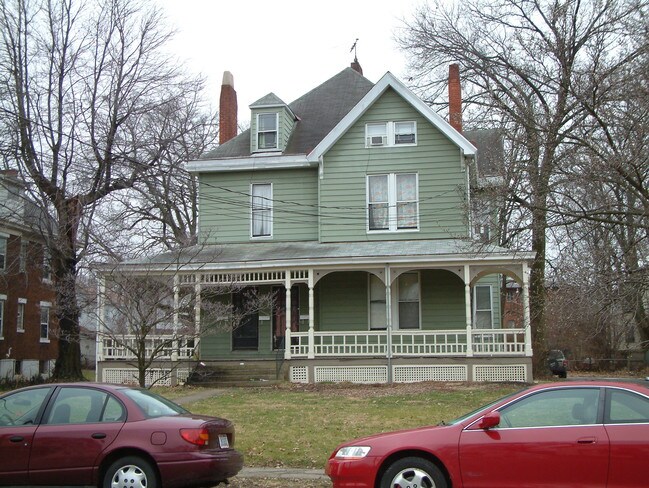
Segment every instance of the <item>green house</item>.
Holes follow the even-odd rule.
[[[200,245],[182,252],[187,261],[166,254],[146,262],[146,268],[175,274],[178,286],[191,288],[203,300],[220,300],[241,308],[247,290],[272,297],[268,305],[246,315],[233,328],[201,334],[193,345],[193,360],[207,366],[267,364],[293,382],[349,381],[370,383],[428,381],[531,381],[531,341],[528,296],[528,264],[533,255],[497,247],[481,240],[472,211],[481,165],[481,148],[448,123],[389,72],[374,84],[353,68],[347,68],[288,105],[272,92],[250,105],[250,129],[238,134],[201,159],[188,162],[187,169],[199,176]],[[506,320],[505,278],[518,284],[522,299],[516,320]],[[208,326],[197,305],[196,329]],[[131,263],[132,269],[143,269],[143,263]],[[110,354],[103,354],[99,361],[110,361]]]

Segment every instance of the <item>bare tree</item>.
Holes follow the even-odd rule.
[[[422,6],[406,25],[399,39],[402,48],[411,55],[412,80],[422,90],[429,92],[443,80],[441,76],[450,62],[459,62],[464,79],[468,86],[466,102],[474,109],[472,117],[502,128],[520,152],[516,167],[520,185],[510,189],[510,196],[527,214],[531,246],[536,255],[532,268],[530,288],[534,346],[538,365],[544,359],[546,348],[546,323],[545,316],[546,294],[547,229],[552,224],[549,210],[554,204],[553,192],[558,173],[574,150],[572,137],[589,114],[581,100],[581,93],[588,92],[598,95],[595,84],[622,70],[636,55],[635,44],[629,40],[634,34],[627,24],[640,18],[644,8],[644,1],[599,0],[591,3],[575,0],[471,0],[452,5],[438,1],[432,6]]]
[[[52,215],[56,226],[45,230],[57,292],[57,315],[61,333],[59,354],[54,373],[55,378],[81,379],[77,298],[75,280],[88,243],[89,232],[97,205],[115,192],[133,187],[137,182],[158,174],[171,142],[181,138],[194,129],[186,124],[175,124],[170,114],[194,100],[194,94],[200,91],[203,82],[186,76],[178,62],[164,54],[163,48],[171,35],[156,7],[145,0],[102,0],[98,2],[84,2],[77,0],[6,0],[0,4],[0,62],[2,75],[2,129],[9,141],[5,155],[33,185],[34,191]]]

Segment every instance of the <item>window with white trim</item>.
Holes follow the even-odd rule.
[[[272,184],[251,184],[251,237],[272,237],[272,212],[273,208],[272,195]]]
[[[18,298],[17,310],[16,323],[16,328],[17,332],[24,332],[24,323],[25,311],[26,299]]]
[[[7,242],[8,240],[6,236],[0,236],[0,271],[4,271],[6,268],[6,260],[7,246]]]
[[[393,173],[381,175],[367,175],[367,210],[368,232],[375,231],[385,231],[389,232],[418,230],[418,175],[414,173]]]
[[[276,149],[278,146],[278,113],[261,113],[257,115],[257,142],[258,140],[257,148],[258,150],[271,149]]]
[[[27,256],[27,241],[23,238],[22,237],[20,246],[19,265],[19,272],[25,272],[26,270]]]
[[[492,289],[491,285],[476,285],[474,288],[474,328],[479,329],[489,329],[493,328],[493,312],[492,307],[493,303],[492,298]]]
[[[6,298],[6,296],[4,295],[0,295],[0,339],[3,339],[4,335],[4,306]]]
[[[369,274],[369,329],[386,329],[387,325],[386,294],[386,289],[385,285],[380,278],[373,274]]]
[[[398,279],[398,301],[399,329],[420,329],[420,296],[419,273],[415,272],[408,272],[400,275]]]
[[[51,305],[46,302],[42,302],[40,306],[40,338],[41,342],[49,342],[49,329],[50,313],[50,309]]]
[[[417,130],[415,121],[388,121],[386,122],[377,122],[367,123],[365,127],[365,147],[369,148],[401,146],[406,145],[417,145]]]

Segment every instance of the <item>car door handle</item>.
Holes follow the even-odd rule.
[[[577,440],[578,445],[579,444],[594,444],[597,442],[597,438],[595,437],[584,437]]]
[[[102,439],[106,438],[106,434],[104,433],[95,433],[90,436],[94,439]]]
[[[14,443],[22,442],[24,439],[24,437],[20,436],[11,436],[9,440]]]

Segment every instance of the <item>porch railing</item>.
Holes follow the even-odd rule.
[[[157,348],[161,351],[155,355],[156,359],[171,359],[174,351],[176,351],[178,359],[184,359],[192,357],[195,351],[195,346],[191,341],[175,339],[171,334],[145,338],[145,344],[144,357],[151,357]],[[125,335],[118,338],[112,338],[108,337],[100,338],[101,356],[103,359],[124,360],[129,360],[134,359],[136,355],[134,352],[138,348],[137,343],[138,339],[134,336],[129,335]]]

